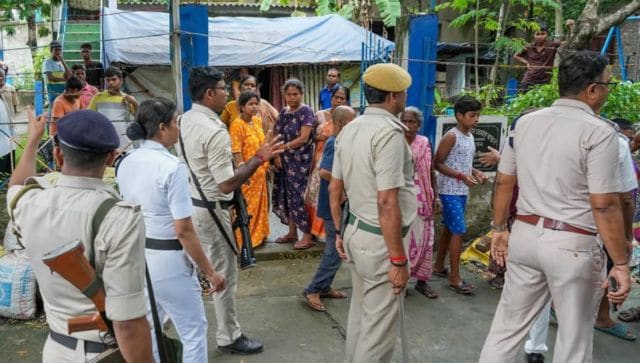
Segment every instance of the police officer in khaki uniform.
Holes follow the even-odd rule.
[[[229,210],[234,191],[242,185],[261,165],[282,152],[282,143],[276,138],[265,143],[258,151],[256,155],[234,170],[230,136],[225,125],[220,119],[218,113],[224,109],[227,98],[224,74],[213,67],[195,67],[190,70],[189,81],[189,89],[193,103],[192,108],[181,117],[180,126],[181,142],[176,148],[182,155],[192,173],[191,184],[192,200],[196,208],[193,217],[198,235],[214,269],[224,277],[227,286],[225,290],[214,293],[214,300],[217,324],[216,339],[219,351],[240,354],[251,354],[261,352],[263,348],[261,341],[250,339],[241,332],[236,310],[237,275],[237,258],[234,252],[236,243],[232,229]],[[211,207],[231,241],[231,245],[225,239],[208,210],[207,204]],[[202,198],[192,177],[196,179],[206,199]]]
[[[606,280],[606,256],[596,234],[601,237],[614,265],[609,275],[617,284],[617,292],[608,291],[609,302],[620,305],[629,294],[630,280],[623,214],[618,194],[620,190],[619,145],[616,133],[610,125],[596,116],[605,102],[612,82],[606,58],[594,52],[581,51],[570,55],[560,62],[558,77],[560,98],[552,106],[526,115],[519,119],[502,154],[498,170],[494,200],[493,232],[491,253],[500,265],[508,264],[502,295],[480,358],[481,363],[504,363],[517,361],[519,348],[535,318],[551,297],[557,313],[559,327],[554,352],[554,362],[571,363],[592,362],[593,327]],[[506,224],[513,188],[517,182],[519,189],[516,220],[511,231],[513,238],[509,238]]]
[[[407,261],[407,232],[416,215],[417,207],[412,154],[404,136],[407,129],[397,117],[404,110],[406,101],[406,89],[411,85],[411,76],[396,64],[378,64],[368,68],[363,76],[365,96],[370,105],[362,115],[347,125],[336,139],[330,194],[331,213],[338,231],[341,225],[341,205],[344,191],[349,202],[348,224],[343,236],[338,236],[336,243],[338,251],[351,267],[353,291],[349,314],[346,344],[347,362],[389,362],[392,358],[396,337],[401,301],[398,297],[405,289],[409,276]]]
[[[106,314],[113,322],[114,332],[123,356],[130,362],[152,362],[150,328],[145,316],[147,311],[144,278],[144,226],[140,207],[120,201],[108,212],[92,240],[92,218],[99,205],[108,198],[118,198],[118,194],[101,180],[105,168],[113,162],[119,142],[118,135],[110,121],[95,111],[81,110],[68,114],[59,120],[54,157],[61,169],[62,175],[53,187],[42,178],[35,178],[37,147],[45,128],[46,116],[36,118],[29,110],[29,130],[28,141],[21,159],[11,178],[7,198],[9,206],[16,205],[12,210],[17,233],[24,246],[41,291],[50,332],[43,350],[43,362],[84,362],[106,349],[104,342],[108,338],[96,330],[67,334],[67,320],[71,317],[94,314],[96,307],[82,292],[42,263],[43,255],[77,238],[85,244],[85,251],[95,250],[95,269],[102,278],[106,296]],[[39,184],[40,187],[25,187],[30,184]]]

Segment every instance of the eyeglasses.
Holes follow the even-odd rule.
[[[591,83],[599,85],[603,85],[607,86],[610,90],[614,90],[618,84],[618,82],[593,82]]]
[[[215,86],[217,87],[213,87],[212,89],[216,90],[220,89],[219,90],[225,91],[223,92],[228,93],[227,87],[225,86]]]

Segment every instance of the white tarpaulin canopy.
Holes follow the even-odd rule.
[[[373,41],[374,45],[380,44],[383,49],[390,51],[394,49],[394,43],[379,36],[373,35],[365,29],[337,15],[317,17],[256,18],[252,17],[219,17],[209,18],[209,65],[220,66],[256,66],[360,61],[362,45]],[[169,14],[158,12],[120,12],[116,10],[105,9],[103,18],[104,52],[107,64],[118,62],[134,65],[170,65]]]

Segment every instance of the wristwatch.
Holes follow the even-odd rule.
[[[497,232],[502,232],[507,231],[507,222],[497,225],[492,220],[490,224],[492,231]]]

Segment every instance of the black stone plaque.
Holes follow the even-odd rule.
[[[481,122],[470,132],[473,134],[476,147],[476,152],[474,156],[473,165],[474,168],[484,172],[493,172],[497,171],[497,165],[490,167],[484,167],[479,161],[479,155],[489,151],[488,147],[490,146],[497,150],[500,149],[502,134],[501,132],[502,128],[502,122]],[[456,123],[447,122],[442,125],[442,133],[441,137],[449,130],[457,125]]]

